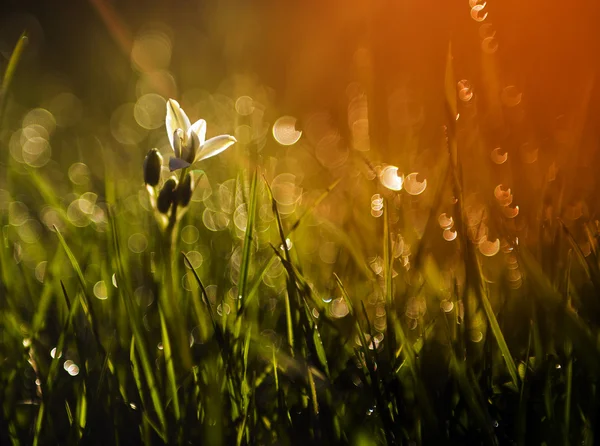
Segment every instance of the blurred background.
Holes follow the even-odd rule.
[[[47,253],[37,242],[45,236],[35,214],[45,226],[74,227],[103,232],[106,227],[106,202],[115,199],[119,211],[135,222],[124,229],[134,255],[148,251],[148,222],[138,217],[150,209],[143,188],[141,163],[148,149],[156,146],[167,160],[171,153],[164,126],[165,100],[175,97],[193,121],[203,117],[208,123],[208,135],[235,134],[239,144],[221,156],[208,160],[194,196],[195,215],[202,218],[200,236],[193,220],[184,243],[205,259],[222,256],[235,271],[247,215],[234,183],[236,174],[256,154],[285,219],[292,223],[335,179],[345,180],[315,211],[316,221],[295,236],[318,282],[331,285],[333,270],[359,268],[363,260],[379,276],[381,226],[372,221],[382,216],[383,198],[391,199],[391,222],[405,269],[410,267],[410,247],[421,240],[429,222],[439,218],[438,233],[425,241],[441,265],[450,264],[459,254],[452,223],[447,223],[455,196],[446,174],[449,134],[456,135],[472,238],[488,258],[520,239],[539,247],[545,221],[561,215],[581,243],[584,253],[590,251],[584,223],[594,222],[598,208],[596,175],[600,102],[597,79],[600,44],[597,31],[598,7],[594,2],[581,3],[460,0],[438,4],[416,1],[183,1],[88,1],[4,1],[0,13],[0,69],[4,69],[21,32],[27,31],[28,43],[12,86],[0,135],[3,151],[0,188],[12,238],[24,244],[20,254],[31,270],[46,262]],[[40,205],[26,184],[31,176],[52,185],[44,201],[54,200],[54,207]],[[272,218],[266,204],[260,217],[266,234]],[[21,184],[20,195],[8,191],[10,182]],[[213,233],[234,234],[234,240]],[[206,263],[205,274],[215,274]]]

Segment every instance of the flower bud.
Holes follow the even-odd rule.
[[[178,204],[183,207],[187,206],[190,202],[193,191],[193,187],[192,180],[190,173],[187,173],[182,181],[177,188],[177,196]]]
[[[176,196],[177,181],[174,177],[170,177],[164,184],[162,188],[159,193],[157,200],[157,209],[162,213],[167,213]]]
[[[145,183],[151,186],[156,186],[159,182],[162,164],[163,159],[159,151],[155,147],[149,151],[144,160],[143,166],[144,178]]]

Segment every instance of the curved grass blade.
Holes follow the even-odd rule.
[[[95,339],[98,347],[102,355],[106,357],[106,352],[100,340],[100,336],[98,330],[97,320],[88,295],[86,282],[79,264],[64,238],[56,226],[53,226],[61,245],[65,251],[69,260],[77,275],[82,291],[81,305]]]
[[[588,262],[580,247],[577,243],[569,230],[561,219],[558,220],[573,250],[576,254],[580,264],[584,270],[586,274],[592,282],[597,292],[600,292],[600,272],[597,265],[593,263]]]
[[[487,290],[483,289],[480,293],[482,304],[490,325],[490,327],[502,354],[513,383],[518,390],[519,387],[519,380],[516,366],[498,322],[491,304],[487,296]]]
[[[206,306],[207,306],[209,314],[215,335],[218,343],[222,351],[226,353],[226,347],[225,340],[223,332],[221,328],[216,321],[206,290],[204,286],[197,273],[193,267],[191,262],[185,253],[181,252],[188,267],[192,272],[201,290],[202,295]],[[199,317],[199,309],[196,305],[196,309]]]
[[[181,419],[181,415],[178,392],[177,380],[174,367],[173,358],[173,352],[164,313],[159,309],[159,314],[161,329],[161,336],[165,361],[167,372],[167,380],[171,395],[174,416],[177,423],[180,423]]]
[[[246,299],[248,277],[250,266],[251,249],[253,241],[253,236],[256,212],[257,200],[257,179],[258,175],[256,169],[253,174],[250,188],[250,192],[248,208],[248,215],[246,228],[243,245],[242,256],[240,266],[240,273],[238,281],[239,285],[239,295],[243,299],[238,299],[240,310],[244,303],[242,302]]]
[[[342,178],[339,178],[326,189],[314,202],[309,208],[304,211],[304,212],[292,226],[288,232],[288,236],[292,234],[300,225],[303,220],[318,207],[321,202],[334,190],[337,185],[341,182]]]
[[[19,62],[28,43],[28,38],[26,32],[23,32],[19,38],[14,48],[5,71],[0,88],[0,124],[1,126],[5,104],[6,106],[6,98],[11,84],[16,72]]]
[[[288,270],[288,292],[284,294],[287,334],[288,347],[292,356],[294,355],[294,339],[292,315],[292,311],[290,299],[290,293],[295,293],[295,287],[289,284],[294,275],[290,276],[291,271]],[[270,186],[265,178],[263,178],[272,206],[272,211],[276,218],[277,226],[286,260],[288,264],[291,264],[291,260],[284,232],[280,214]],[[280,255],[276,248],[272,246],[273,249],[276,255]]]

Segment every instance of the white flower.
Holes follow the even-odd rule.
[[[192,124],[186,114],[177,101],[173,99],[167,100],[166,121],[166,129],[170,144],[174,151],[175,156],[170,158],[169,163],[169,167],[171,171],[189,167],[201,161],[221,153],[237,141],[233,136],[227,135],[220,135],[205,141],[206,131],[206,121],[201,119]]]

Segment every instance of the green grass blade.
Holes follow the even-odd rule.
[[[20,61],[28,43],[28,38],[26,32],[23,32],[19,38],[15,46],[11,55],[0,86],[0,126],[2,125],[5,106],[6,106],[6,100],[10,86],[15,75],[19,62]]]
[[[300,225],[305,219],[309,215],[316,209],[319,205],[336,187],[342,180],[342,178],[339,178],[326,189],[314,202],[311,206],[304,211],[304,212],[292,226],[288,233],[289,237]]]
[[[512,381],[516,388],[519,389],[519,380],[517,372],[517,368],[515,364],[514,359],[511,354],[501,329],[498,322],[491,304],[488,298],[486,290],[482,290],[480,295],[483,308],[490,324],[490,327],[502,354]]]
[[[13,79],[19,62],[28,43],[28,39],[27,35],[24,31],[19,38],[12,53],[10,58],[2,80],[1,89],[1,95],[5,94],[8,90]]]
[[[126,310],[130,323],[140,360],[145,379],[150,392],[153,407],[159,420],[161,436],[166,439],[166,433],[167,423],[162,400],[156,380],[154,376],[154,365],[149,353],[144,336],[144,332],[137,314],[137,310],[133,301],[130,293],[126,291],[124,286],[120,286],[119,292],[125,302]],[[109,211],[109,218],[117,266],[117,283],[121,284],[125,284],[126,280],[123,274],[123,269],[121,264],[120,245],[112,212]]]
[[[165,317],[161,309],[159,307],[159,313],[161,329],[161,336],[164,355],[165,364],[167,372],[167,382],[170,391],[174,416],[177,423],[180,423],[181,419],[181,414],[179,401],[177,380],[173,362],[173,352],[171,346],[171,340],[168,333]]]
[[[100,339],[100,336],[98,332],[98,327],[97,320],[87,289],[87,284],[79,264],[64,238],[56,226],[53,226],[61,245],[66,253],[71,264],[76,273],[78,279],[82,290],[82,294],[81,305],[96,341],[98,347],[105,357],[106,353]]]
[[[251,258],[251,250],[253,242],[253,237],[256,213],[257,201],[258,201],[257,194],[258,172],[255,170],[252,177],[248,207],[248,213],[246,229],[243,243],[242,256],[240,266],[240,273],[238,281],[238,286],[239,294],[242,298],[241,300],[245,299],[247,295],[247,284]]]
[[[293,296],[290,296],[290,292],[295,292],[295,286],[289,284],[290,281],[293,280],[293,273],[289,270],[288,270],[288,292],[284,294],[285,309],[288,347],[292,356],[294,355],[294,349],[295,341],[292,316],[292,304],[290,300]],[[284,258],[287,262],[288,265],[291,264],[290,254],[287,248],[287,242],[285,237],[282,223],[278,208],[271,189],[265,178],[264,182],[271,202],[273,214],[275,215],[276,219],[277,227],[282,245],[281,245],[284,252]],[[272,246],[272,248],[276,256],[280,256],[280,254],[276,248]]]

